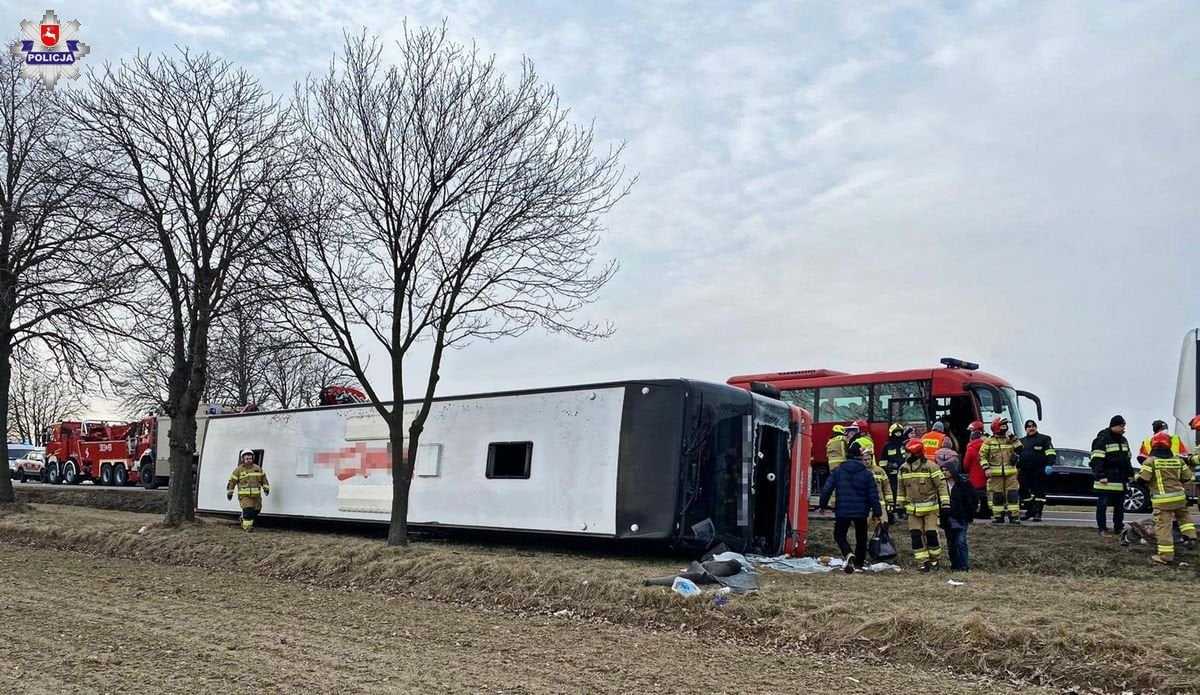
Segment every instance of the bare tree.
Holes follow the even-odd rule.
[[[0,63],[0,322],[0,431],[9,430],[11,367],[14,354],[24,350],[44,349],[65,375],[78,380],[99,366],[104,357],[103,330],[111,327],[107,307],[119,302],[125,282],[113,268],[115,249],[99,219],[86,204],[87,173],[72,162],[76,149],[53,94],[41,84],[21,77],[21,61],[6,55]],[[0,504],[12,503],[15,497],[7,467],[0,465]],[[0,443],[0,461],[7,458],[7,441]]]
[[[393,485],[389,545],[407,543],[407,510],[414,463],[405,451],[416,451],[435,394],[445,349],[475,338],[491,339],[520,334],[535,324],[586,339],[607,335],[611,328],[573,320],[611,277],[616,264],[595,265],[601,216],[625,194],[616,148],[596,158],[591,129],[571,125],[552,88],[543,84],[528,62],[516,82],[507,82],[492,61],[448,40],[444,28],[405,31],[396,67],[382,64],[380,41],[364,36],[347,36],[342,54],[322,77],[309,80],[296,96],[302,124],[305,181],[281,219],[287,229],[276,266],[296,292],[285,305],[294,329],[315,350],[352,371],[389,430]],[[418,341],[430,341],[432,349],[418,406],[407,421],[402,404],[407,394],[402,370]],[[366,375],[367,348],[356,343],[353,333],[363,328],[390,359],[390,383],[373,383]]]
[[[59,371],[52,360],[45,360],[46,355],[34,353],[17,360],[13,370],[10,383],[8,403],[8,435],[17,437],[23,442],[39,445],[44,445],[43,435],[47,427],[55,423],[80,417],[85,409],[80,390],[67,376]]]
[[[280,344],[267,355],[264,366],[264,386],[271,396],[270,403],[283,409],[318,406],[320,390],[328,386],[358,386],[357,381],[349,369],[320,353],[312,351],[307,345],[294,343]]]
[[[220,402],[242,405],[263,405],[269,396],[265,383],[266,367],[269,356],[277,348],[278,342],[272,334],[263,314],[267,307],[253,295],[231,301],[228,312],[213,326],[212,347],[210,353],[210,393]]]
[[[90,72],[88,85],[70,95],[69,119],[87,144],[86,165],[102,172],[107,185],[94,191],[98,202],[123,222],[124,243],[140,274],[141,314],[169,327],[165,349],[171,357],[165,411],[171,417],[170,454],[173,463],[165,523],[174,524],[194,518],[192,493],[194,470],[181,462],[193,461],[196,441],[196,415],[208,383],[210,330],[238,297],[250,290],[247,273],[275,227],[267,223],[272,200],[293,169],[282,157],[290,150],[285,141],[292,129],[287,112],[252,76],[223,59],[182,49],[170,56],[143,55]],[[128,339],[146,341],[160,337],[152,332],[131,331]]]

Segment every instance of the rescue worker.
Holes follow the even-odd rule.
[[[1126,491],[1126,483],[1133,478],[1130,448],[1125,436],[1126,420],[1119,414],[1111,418],[1109,427],[1100,431],[1092,443],[1090,464],[1095,480],[1092,488],[1097,494],[1096,518],[1099,534],[1102,538],[1107,535],[1106,520],[1106,507],[1112,505],[1113,535],[1120,536],[1123,529],[1123,504]]]
[[[824,480],[828,480],[836,468],[842,464],[847,458],[847,449],[851,439],[847,434],[847,427],[836,423],[832,428],[832,434],[826,445],[826,458],[828,466],[828,472]],[[836,507],[836,493],[830,502]]]
[[[1196,527],[1188,512],[1185,484],[1193,480],[1195,475],[1193,461],[1182,458],[1172,452],[1172,436],[1164,428],[1150,438],[1150,455],[1143,461],[1138,477],[1147,483],[1151,494],[1157,551],[1151,559],[1155,564],[1168,565],[1174,562],[1175,554],[1173,525],[1177,522],[1186,547],[1190,550],[1195,549],[1197,536]]]
[[[241,527],[247,532],[252,531],[255,519],[262,508],[262,495],[269,495],[270,487],[266,474],[260,466],[256,464],[254,451],[243,449],[239,455],[239,461],[227,483],[227,499],[232,499],[236,490],[241,510]]]
[[[864,464],[874,477],[882,510],[881,518],[871,517],[868,522],[868,532],[873,535],[881,521],[889,524],[894,523],[894,514],[895,496],[891,489],[886,470],[877,462],[873,460],[868,461],[867,455],[860,445],[859,449],[863,452],[862,456]]]
[[[889,428],[889,436],[882,449],[882,454],[879,458],[879,463],[884,467],[889,481],[890,493],[884,506],[891,504],[890,511],[898,518],[904,518],[904,510],[896,505],[896,499],[898,487],[897,482],[898,473],[905,460],[904,444],[911,437],[912,427],[907,428],[899,423],[893,423]]]
[[[1187,458],[1190,453],[1188,448],[1178,435],[1169,435],[1168,424],[1161,420],[1155,420],[1152,424],[1152,435],[1145,438],[1142,443],[1137,458],[1138,462],[1141,463],[1150,455],[1152,437],[1160,432],[1168,432],[1171,442],[1171,450],[1173,455]]]
[[[924,444],[921,440],[913,439],[904,445],[908,456],[899,473],[900,492],[898,496],[904,505],[908,515],[908,524],[915,559],[920,566],[920,571],[927,572],[937,568],[941,553],[937,529],[942,510],[949,508],[949,491],[940,469],[924,457]]]
[[[876,460],[874,448],[874,441],[870,434],[869,425],[866,420],[855,420],[852,425],[853,429],[857,431],[858,435],[854,437],[852,441],[859,443],[862,450],[862,457],[865,465],[869,468],[875,464]]]
[[[1006,515],[1010,524],[1020,524],[1019,513],[1019,491],[1017,477],[1018,451],[1021,445],[1019,440],[1009,432],[1009,419],[997,416],[991,424],[992,437],[984,441],[980,448],[980,463],[987,477],[987,485],[991,500],[994,524],[1002,524]]]
[[[976,511],[975,518],[989,518],[991,514],[988,498],[986,474],[980,463],[979,453],[984,441],[984,425],[981,421],[975,420],[968,426],[969,440],[963,459],[963,471],[968,476],[968,480],[975,492],[976,502]]]
[[[924,447],[924,455],[927,460],[933,461],[937,452],[946,438],[945,431],[945,425],[940,421],[933,424],[932,428],[922,436],[921,441]]]
[[[853,441],[847,449],[847,458],[823,485],[818,508],[824,510],[836,490],[842,501],[836,506],[834,533],[836,542],[845,559],[844,572],[849,573],[863,568],[868,545],[867,530],[869,517],[878,525],[882,514],[881,503],[877,495],[878,485],[870,472],[863,464],[861,447]],[[855,531],[855,545],[852,553],[846,535],[852,525]]]
[[[1038,522],[1042,521],[1042,512],[1046,502],[1046,490],[1050,467],[1057,463],[1057,456],[1051,438],[1047,435],[1040,433],[1036,422],[1028,419],[1024,424],[1026,436],[1021,439],[1018,462],[1019,480],[1021,484],[1022,500],[1027,507],[1023,519]]]

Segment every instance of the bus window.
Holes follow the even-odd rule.
[[[818,390],[817,422],[849,422],[859,419],[864,419],[868,417],[869,405],[869,386],[866,385],[823,387]]]
[[[872,421],[883,422],[924,423],[928,416],[926,411],[929,389],[929,381],[910,381],[878,384],[874,386]]]
[[[791,403],[806,410],[811,413],[816,413],[816,389],[792,389],[781,391],[781,397],[783,401]]]

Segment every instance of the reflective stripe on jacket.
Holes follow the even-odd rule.
[[[1172,510],[1186,508],[1187,500],[1185,484],[1191,481],[1195,474],[1191,462],[1175,456],[1161,457],[1151,455],[1143,463],[1138,476],[1149,484],[1152,506],[1156,509]]]
[[[1190,451],[1178,435],[1171,435],[1171,453],[1175,456],[1187,456]],[[1146,437],[1142,443],[1139,452],[1139,460],[1151,455],[1151,437]]]
[[[940,507],[949,505],[949,491],[940,469],[928,461],[922,459],[907,462],[900,468],[898,485],[897,504],[903,504],[907,513],[920,515],[939,512]]]
[[[991,437],[985,440],[980,449],[980,463],[987,477],[994,478],[1016,476],[1018,472],[1016,463],[1020,442],[1010,435],[1002,438],[998,436]]]
[[[841,435],[833,435],[828,441],[826,447],[827,462],[831,470],[835,468],[846,460],[846,450],[847,446],[845,437]]]
[[[269,492],[270,488],[269,482],[265,473],[257,464],[248,468],[239,465],[232,473],[227,484],[227,491],[236,490],[239,497],[250,496],[254,497],[261,496],[264,491]]]
[[[1093,486],[1093,490],[1105,492],[1120,492],[1125,490],[1125,483],[1131,479],[1133,474],[1129,443],[1124,436],[1113,434],[1110,428],[1100,431],[1092,443],[1090,464],[1096,481]],[[1108,481],[1104,483],[1098,482],[1103,479]]]

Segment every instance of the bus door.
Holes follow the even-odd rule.
[[[970,423],[978,418],[978,411],[974,398],[969,394],[965,393],[960,395],[942,396],[933,398],[933,422],[943,421],[948,424],[947,433],[954,437],[960,448],[960,454],[964,452],[966,443],[969,438],[968,428]]]

